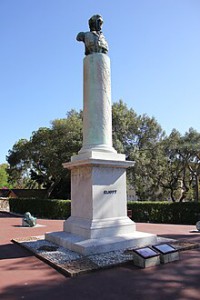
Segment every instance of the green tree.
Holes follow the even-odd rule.
[[[62,163],[69,161],[71,156],[80,150],[82,141],[82,113],[73,110],[67,113],[67,118],[55,120],[51,123],[51,128],[40,128],[32,134],[30,140],[21,140],[14,145],[12,150],[10,150],[7,159],[10,166],[9,177],[11,182],[17,182],[18,186],[28,187],[47,188],[49,192],[49,197],[65,198],[69,196],[70,190],[70,172],[62,167]]]
[[[135,189],[137,197],[141,200],[154,199],[160,199],[161,195],[162,195],[160,186],[158,184],[157,172],[162,167],[163,153],[160,147],[160,143],[165,136],[165,134],[161,127],[154,118],[151,118],[146,115],[137,115],[132,109],[128,109],[126,105],[121,101],[113,105],[113,142],[115,149],[122,153],[126,154],[127,159],[135,161],[135,166],[128,171],[128,177],[129,185]]]
[[[13,187],[9,184],[8,179],[8,175],[7,171],[8,167],[8,164],[4,163],[2,164],[0,164],[0,187],[1,189],[5,187],[6,188],[10,188]]]
[[[128,109],[126,105],[124,104],[122,100],[120,100],[119,103],[114,103],[112,107],[112,126],[113,144],[114,148],[120,153],[124,153],[128,157],[130,150],[134,146],[137,141],[136,140],[137,137],[135,133],[137,130],[137,116],[133,109]]]
[[[173,202],[178,201],[182,202],[184,200],[194,200],[198,201],[199,197],[199,188],[200,166],[200,134],[192,128],[182,136],[178,131],[174,129],[169,136],[163,142],[163,146],[166,157],[164,173],[163,171],[160,175],[160,183],[164,189],[170,190],[170,195]]]
[[[164,139],[162,143],[163,150],[164,154],[163,165],[163,169],[158,174],[160,187],[161,185],[164,190],[168,190],[170,194],[169,195],[172,201],[174,202],[179,200],[182,201],[184,197],[183,194],[183,189],[182,184],[183,174],[187,174],[185,172],[185,166],[183,162],[180,158],[178,152],[179,147],[180,149],[181,140],[181,136],[179,132],[174,129],[169,136]],[[184,180],[184,182],[186,185],[186,180]],[[187,186],[185,185],[185,189],[187,189]]]
[[[146,115],[137,115],[133,109],[129,109],[122,100],[113,104],[112,113],[113,147],[120,153],[124,153],[127,160],[135,161],[135,165],[127,171],[128,186],[135,189],[138,200],[165,200],[169,198],[173,201],[194,200],[199,200],[200,156],[200,134],[191,128],[184,136],[174,129],[168,137],[154,118]],[[70,158],[80,150],[82,145],[82,112],[77,112],[74,110],[68,112],[66,118],[52,121],[50,128],[40,128],[31,135],[30,140],[20,139],[9,152],[7,159],[9,166],[8,171],[9,177],[9,181],[14,187],[47,188],[49,192],[49,197],[64,198],[68,198],[70,191],[70,171],[63,168],[63,163],[70,161]]]
[[[21,139],[16,143],[15,143],[11,151],[10,149],[7,157],[7,161],[9,165],[9,167],[7,171],[9,175],[8,180],[11,185],[15,188],[26,188],[29,184],[29,171],[31,163],[30,164],[29,157],[29,141],[25,139]]]
[[[200,171],[200,135],[197,131],[192,128],[190,128],[188,132],[186,132],[184,136],[182,138],[182,144],[180,148],[179,149],[179,154],[183,161],[185,161],[186,166],[188,169],[190,177],[190,186],[192,185],[194,189],[194,200],[197,201],[199,200],[199,191]]]
[[[133,182],[135,182],[136,192],[140,200],[160,200],[160,198],[163,198],[163,192],[159,184],[158,177],[157,175],[163,167],[163,162],[164,158],[163,153],[161,146],[161,142],[165,136],[165,134],[160,126],[154,118],[151,118],[145,115],[141,115],[143,116],[138,116],[138,123],[136,135],[137,137],[135,146],[130,153],[130,158],[135,161],[135,167],[133,170]]]

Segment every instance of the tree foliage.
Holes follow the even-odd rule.
[[[30,140],[20,140],[14,145],[12,150],[10,150],[7,159],[10,166],[9,171],[9,179],[16,187],[43,188],[47,188],[49,192],[49,197],[68,198],[70,191],[70,176],[69,171],[63,168],[62,163],[69,161],[71,156],[76,153],[77,153],[81,146],[82,136],[82,125],[81,112],[77,113],[76,111],[70,111],[65,119],[60,119],[52,121],[51,128],[40,128],[36,131],[32,133]]]
[[[168,137],[155,119],[146,115],[137,115],[133,109],[129,109],[121,100],[117,103],[114,103],[112,108],[113,134],[113,145],[117,152],[126,154],[126,159],[136,161],[134,166],[127,171],[128,186],[134,188],[138,200],[165,200],[169,199],[173,201],[199,200],[200,156],[200,133],[191,128],[182,136],[175,128]],[[72,155],[77,154],[82,145],[82,112],[72,111],[68,112],[66,118],[53,120],[50,128],[40,128],[32,134],[29,140],[22,139],[17,142],[9,152],[7,159],[9,166],[8,171],[9,177],[9,181],[14,187],[47,188],[49,192],[49,197],[64,198],[68,198],[70,191],[70,172],[63,168],[62,164],[69,161]]]
[[[4,163],[5,164],[0,164],[0,186],[1,190],[3,188],[11,188],[11,186],[8,181],[8,174],[7,172],[8,164]]]

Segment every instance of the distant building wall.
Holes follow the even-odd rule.
[[[9,200],[8,199],[0,198],[0,211],[10,211],[9,202]]]
[[[7,189],[3,188],[5,189],[0,189],[0,197],[7,198],[43,198],[41,199],[47,198],[48,193],[47,190],[43,189]]]

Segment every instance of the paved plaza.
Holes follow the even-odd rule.
[[[93,300],[104,299],[108,300],[125,299],[146,299],[150,300],[165,299],[182,299],[195,300],[200,299],[200,248],[180,252],[181,261],[179,261],[146,269],[139,269],[131,263],[126,264],[122,266],[81,275],[77,277],[71,278],[66,277],[58,272],[50,266],[37,258],[25,249],[10,241],[15,238],[43,235],[46,232],[63,230],[63,220],[38,220],[39,227],[31,228],[25,228],[21,226],[21,218],[2,212],[0,216],[0,299],[4,300],[27,299],[39,300],[52,299],[62,300],[63,299],[89,299]],[[177,239],[179,241],[185,241],[193,243],[200,243],[200,233],[195,233],[195,225],[179,225],[151,224],[137,223],[137,230],[156,234],[161,237]]]

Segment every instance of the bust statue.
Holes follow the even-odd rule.
[[[90,31],[88,32],[81,32],[76,36],[77,41],[81,41],[84,42],[85,46],[85,55],[88,55],[94,53],[102,53],[107,54],[108,50],[108,45],[106,40],[101,30],[101,29],[103,22],[103,18],[99,15],[98,14],[91,17],[88,22],[89,24]]]

